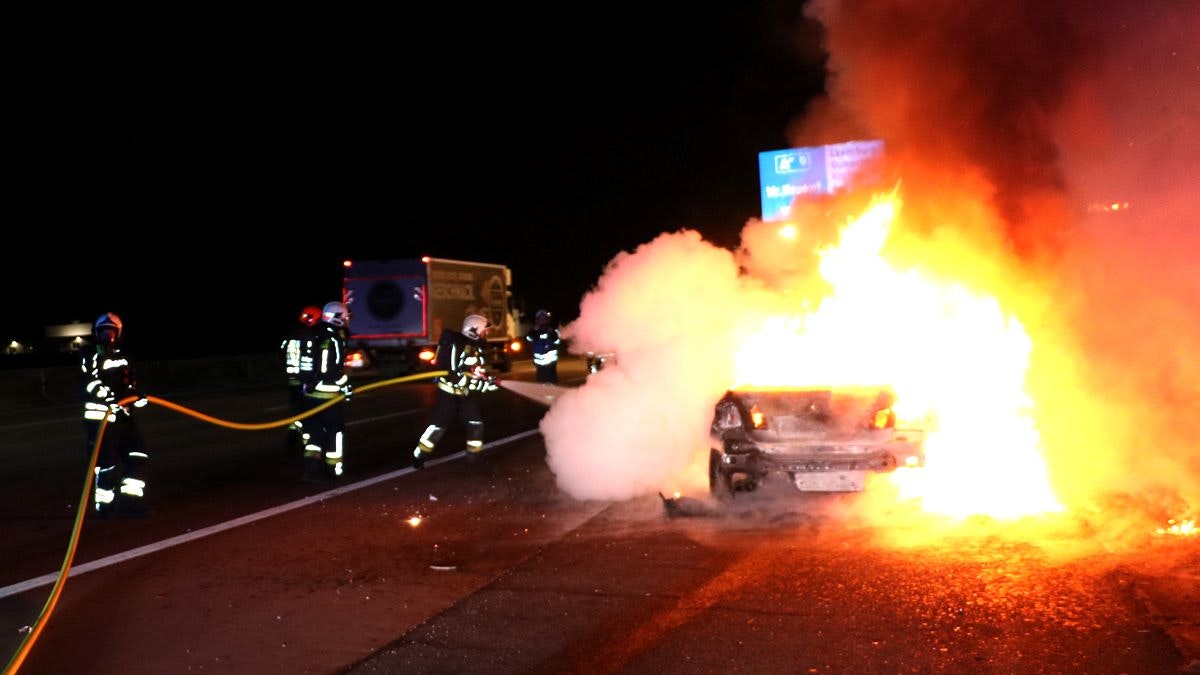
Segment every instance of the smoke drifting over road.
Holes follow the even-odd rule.
[[[1193,260],[1200,247],[1200,7],[1196,2],[1010,2],[881,0],[864,2],[813,1],[807,12],[824,27],[828,62],[827,96],[799,113],[788,133],[794,147],[880,137],[887,144],[882,172],[903,197],[904,213],[888,244],[889,260],[991,293],[1022,322],[1034,342],[1027,384],[1055,492],[1075,513],[1133,514],[1132,529],[1169,517],[1193,517],[1200,497],[1200,265]],[[778,256],[758,220],[746,222],[738,252],[716,248],[694,231],[667,233],[633,251],[618,254],[582,301],[579,320],[563,328],[575,351],[616,351],[618,363],[557,403],[543,422],[551,466],[563,490],[582,499],[621,499],[667,489],[698,489],[712,404],[731,379],[731,351],[757,315],[801,311],[820,300],[813,259]],[[814,248],[829,242],[841,225],[867,202],[863,193],[797,207],[795,219]]]

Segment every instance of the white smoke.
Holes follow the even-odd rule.
[[[656,492],[686,479],[699,451],[706,453],[713,405],[729,383],[733,341],[751,292],[740,277],[733,253],[706,242],[696,231],[685,230],[662,235],[631,252],[621,252],[609,263],[594,289],[583,298],[579,318],[561,330],[575,352],[615,352],[617,358],[579,388],[560,396],[541,423],[551,467],[562,489],[580,499],[623,499]]]

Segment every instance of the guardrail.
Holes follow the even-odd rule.
[[[278,353],[175,360],[138,362],[134,364],[139,377],[142,393],[163,397],[178,393],[241,386],[285,384]],[[35,408],[78,404],[82,402],[80,369],[76,366],[51,366],[4,370],[0,370],[0,412],[11,412]]]

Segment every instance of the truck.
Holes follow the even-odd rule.
[[[487,361],[491,369],[508,373],[522,345],[517,336],[518,322],[511,300],[512,270],[501,264],[426,257],[379,260],[347,260],[343,262],[343,300],[350,312],[346,363],[349,373],[406,374],[432,370],[438,341],[444,329],[460,330],[465,317],[471,314],[483,315],[489,321]]]

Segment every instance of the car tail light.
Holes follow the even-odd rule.
[[[362,351],[355,350],[348,353],[345,360],[345,366],[349,368],[363,368],[366,362],[365,355]]]
[[[430,348],[426,348],[419,351],[418,355],[418,359],[424,362],[430,363],[433,362],[436,356],[436,350]]]
[[[767,425],[767,421],[765,415],[762,413],[757,404],[754,404],[750,411],[750,416],[752,424],[755,429],[764,429]]]
[[[511,352],[515,353],[519,353],[522,349],[522,343],[518,340],[514,340],[509,343],[509,348]]]

